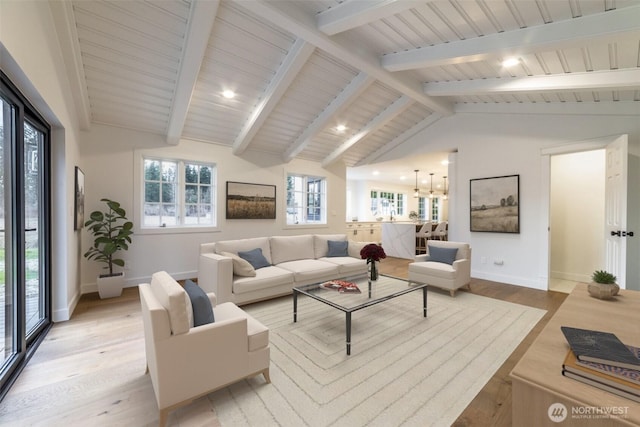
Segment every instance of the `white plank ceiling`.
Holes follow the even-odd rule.
[[[237,156],[250,149],[277,154],[287,161],[297,157],[319,162],[326,166],[341,160],[350,167],[368,164],[441,118],[462,111],[492,111],[506,106],[525,112],[560,106],[567,112],[598,114],[640,114],[640,1],[613,0],[308,0],[304,1],[224,0],[134,0],[122,1],[82,0],[51,2],[62,47],[76,61],[68,65],[80,119],[84,129],[98,123],[162,134],[170,145],[187,138],[231,147]],[[520,62],[509,69],[500,63],[511,56]],[[232,89],[237,95],[229,100],[221,93]],[[343,132],[336,129],[339,123],[347,127]]]

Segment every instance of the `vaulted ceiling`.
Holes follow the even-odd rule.
[[[556,111],[593,114],[638,113],[640,106],[640,1],[611,0],[415,0],[317,0],[293,1],[165,0],[81,1],[51,2],[82,128],[98,123],[161,134],[170,145],[184,138],[229,146],[237,156],[250,149],[277,154],[286,162],[296,157],[318,161],[325,166],[341,160],[348,166],[366,165],[442,118],[460,112]],[[512,56],[520,62],[509,69],[500,64]],[[236,93],[232,100],[222,96],[226,89]]]

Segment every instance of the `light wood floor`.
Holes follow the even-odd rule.
[[[16,425],[71,426],[86,421],[86,425],[113,425],[114,413],[119,426],[139,426],[154,425],[157,421],[157,409],[148,375],[143,375],[145,363],[142,325],[137,288],[127,288],[120,298],[100,300],[96,294],[89,294],[82,297],[70,321],[55,324],[19,378],[0,405],[0,425]],[[454,426],[511,426],[511,381],[508,374],[566,297],[564,293],[540,291],[482,280],[473,279],[469,290],[463,291],[547,310],[546,315],[512,354],[455,422]],[[408,260],[388,258],[380,263],[380,272],[406,278]],[[205,397],[186,407],[174,411],[169,418],[169,425],[180,425],[181,416],[208,404]],[[210,412],[204,409],[205,416],[198,425],[214,427],[218,424]],[[110,413],[109,423],[101,422],[101,416]],[[135,414],[124,407],[136,407]]]

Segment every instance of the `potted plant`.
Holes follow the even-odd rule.
[[[106,198],[100,200],[106,203],[108,209],[104,211],[93,211],[90,215],[90,219],[85,222],[85,226],[90,230],[94,237],[93,245],[84,255],[87,259],[105,263],[104,268],[109,272],[98,276],[97,283],[100,298],[116,297],[121,295],[124,282],[124,272],[114,272],[114,266],[124,267],[125,261],[120,258],[116,258],[117,253],[122,250],[128,250],[128,245],[131,241],[133,223],[127,220],[125,211],[118,202]]]
[[[418,220],[418,213],[415,211],[410,211],[409,215],[409,219],[415,222],[419,221]]]
[[[592,281],[588,286],[588,291],[591,296],[601,299],[609,299],[618,294],[620,288],[616,283],[616,276],[604,270],[596,270],[592,275]]]

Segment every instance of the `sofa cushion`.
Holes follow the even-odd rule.
[[[293,288],[293,273],[287,270],[275,266],[271,266],[256,270],[256,277],[236,277],[233,283],[233,287],[232,292],[235,294],[240,294],[279,286],[290,283]]]
[[[253,351],[267,347],[269,344],[269,329],[257,320],[236,305],[230,302],[226,302],[218,305],[214,309],[216,317],[218,321],[239,318],[247,318],[248,350]]]
[[[328,250],[328,241],[346,241],[348,237],[344,234],[327,234],[323,235],[314,235],[314,256],[313,258],[317,259],[322,258],[327,256]]]
[[[301,235],[297,236],[274,236],[270,238],[270,243],[272,262],[275,265],[290,261],[314,258],[314,244],[312,235]]]
[[[348,256],[356,258],[361,259],[360,253],[363,247],[372,242],[358,242],[350,240],[348,242]]]
[[[328,248],[327,257],[344,257],[348,256],[348,241],[336,241],[330,240],[326,243],[328,243]]]
[[[234,240],[220,241],[215,243],[215,249],[216,253],[220,254],[224,252],[238,253],[240,251],[248,251],[257,248],[261,249],[263,255],[271,265],[273,262],[271,258],[270,246],[268,237],[259,237],[257,238],[242,239]]]
[[[253,268],[257,270],[261,268],[270,266],[270,264],[263,254],[261,248],[257,248],[247,251],[239,251],[238,254],[239,257],[249,262]]]
[[[256,277],[256,271],[249,261],[246,260],[237,255],[230,252],[223,252],[219,255],[230,257],[232,259],[233,267],[233,271],[234,275],[246,277]]]
[[[338,271],[340,276],[345,276],[361,274],[365,273],[367,271],[367,267],[366,260],[358,259],[348,256],[342,257],[325,257],[320,259],[320,261],[324,261],[338,265]]]
[[[184,289],[165,271],[153,273],[151,281],[151,289],[155,296],[168,313],[172,334],[176,335],[188,332],[193,322],[191,303],[188,295]]]
[[[191,280],[185,280],[184,289],[188,295],[190,300],[193,312],[193,323],[195,327],[206,324],[212,323],[215,321],[211,302],[208,296],[204,291],[204,290]]]
[[[325,261],[310,259],[305,259],[299,260],[285,262],[278,264],[278,267],[293,272],[295,283],[309,282],[316,280],[323,280],[328,277],[338,276],[339,272],[339,269],[337,265],[333,263]]]
[[[408,267],[408,271],[419,274],[424,274],[428,271],[428,275],[440,278],[454,280],[456,276],[456,272],[454,268],[450,265],[445,263],[437,262],[425,261],[423,262],[416,262],[410,263]]]
[[[429,261],[436,262],[446,263],[451,265],[455,261],[458,250],[458,248],[450,248],[440,247],[428,245],[428,249]]]

